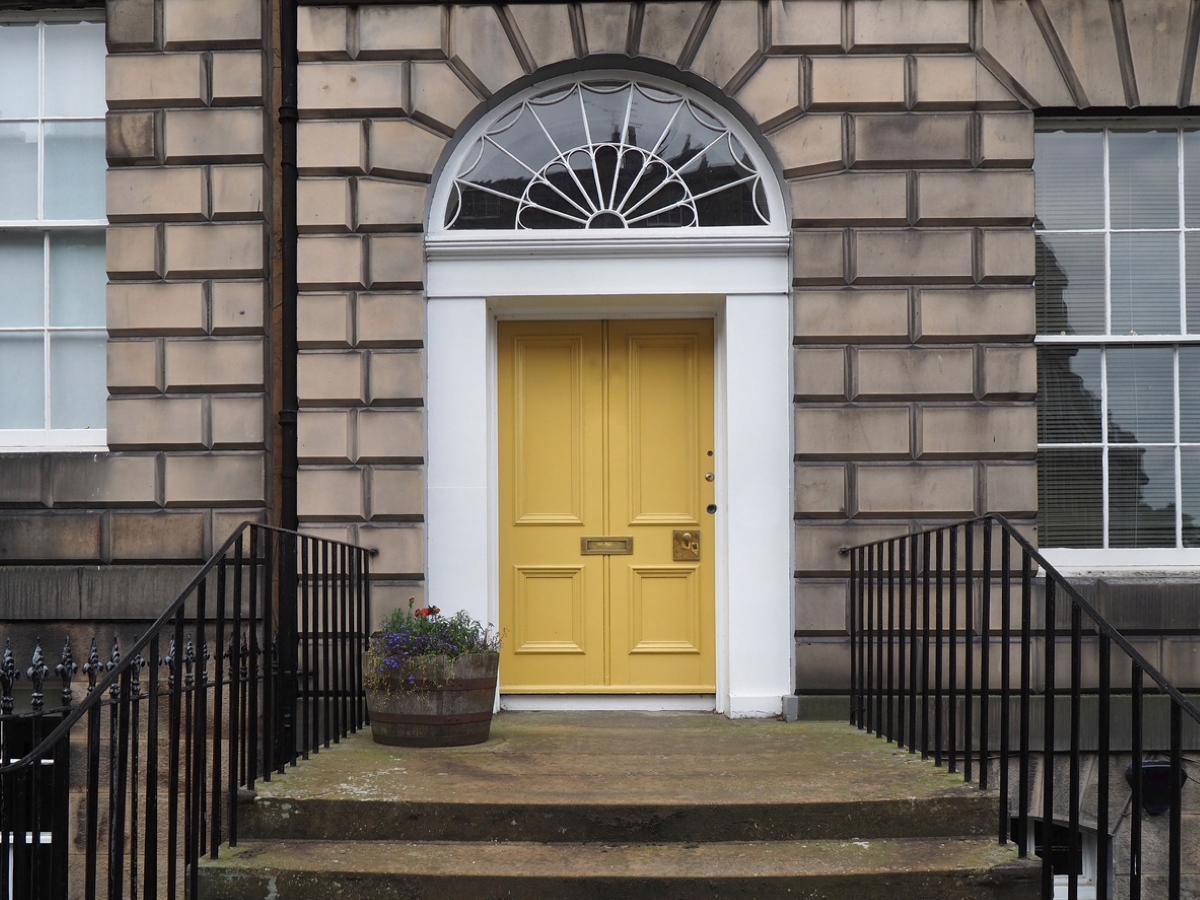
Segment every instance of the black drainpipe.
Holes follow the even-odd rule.
[[[281,431],[281,476],[280,527],[293,530],[298,526],[297,499],[298,442],[297,433],[298,396],[297,391],[297,310],[298,300],[297,277],[297,87],[298,81],[297,0],[280,0],[281,98],[279,118],[281,130],[281,268],[282,290],[281,329],[282,348],[281,401],[278,419]]]

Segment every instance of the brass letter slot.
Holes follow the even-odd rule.
[[[581,537],[581,555],[631,555],[633,551],[633,538],[629,536],[616,537],[612,536],[605,536],[601,537]]]

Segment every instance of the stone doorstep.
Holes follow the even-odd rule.
[[[573,900],[648,898],[667,900],[727,897],[880,900],[1033,900],[1038,896],[1040,867],[1036,861],[1018,861],[1013,847],[1000,847],[991,839],[887,839],[883,840],[682,844],[563,844],[468,842],[246,841],[233,850],[222,848],[220,859],[201,862],[199,899],[248,900],[261,897],[372,900],[464,900],[471,897],[539,898],[569,897]]]

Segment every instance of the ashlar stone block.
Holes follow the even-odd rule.
[[[370,236],[370,286],[375,288],[419,286],[423,278],[423,263],[424,243],[421,234],[405,234],[401,235],[374,235]]]
[[[316,236],[303,236],[298,239],[298,282],[301,290],[324,290],[365,286],[363,251],[364,238],[357,236],[320,237]]]
[[[265,10],[257,0],[163,0],[163,29],[165,49],[239,48],[260,46]]]
[[[973,241],[970,230],[897,230],[862,230],[856,234],[856,281],[866,283],[943,282],[972,281]]]
[[[976,170],[968,172],[923,172],[918,177],[917,193],[918,223],[933,225],[973,222],[979,224],[1001,224],[1032,223],[1034,212],[1034,176],[1031,170],[1001,171]]]
[[[370,516],[372,520],[420,521],[423,517],[423,470],[419,468],[389,468],[371,467],[369,476],[370,490],[369,496]]]
[[[904,113],[888,115],[861,114],[854,117],[854,159],[856,167],[902,164],[906,166],[935,165],[939,166],[956,165],[965,166],[971,163],[971,143],[972,117],[966,114],[915,114]]]
[[[262,339],[210,339],[198,341],[167,341],[165,349],[165,374],[167,391],[220,390],[250,390],[260,388],[264,382],[266,361]]]
[[[344,6],[299,6],[297,10],[297,44],[299,59],[303,61],[314,60],[344,60],[352,58],[351,30],[352,20],[350,10]]]
[[[349,462],[353,460],[351,412],[347,410],[329,411],[301,410],[298,415],[298,459],[303,464],[326,462]]]
[[[797,225],[823,225],[875,223],[880,224],[906,224],[908,193],[906,174],[901,172],[873,173],[850,172],[827,175],[790,182],[793,220]]]
[[[841,50],[843,45],[843,3],[839,0],[771,0],[769,7],[769,53],[792,53],[816,50]]]
[[[202,167],[138,168],[109,168],[106,173],[106,204],[108,220],[117,222],[145,220],[186,221],[204,220],[208,212],[208,180]]]
[[[689,39],[698,21],[705,4],[701,2],[646,2],[644,9],[638,55],[676,65],[680,62]]]
[[[205,105],[208,99],[208,79],[203,55],[199,53],[159,53],[142,55],[111,54],[105,57],[105,95],[110,109],[167,106],[181,107]]]
[[[915,96],[914,109],[1007,109],[1023,108],[1024,104],[1018,99],[972,56],[921,56],[916,58],[913,89]]]
[[[265,198],[265,187],[267,170],[262,166],[216,166],[211,168],[212,200],[212,216],[214,220],[243,219],[258,219],[263,217]]]
[[[346,468],[338,469],[301,467],[297,474],[297,511],[300,518],[307,520],[346,521],[360,521],[364,519],[364,493],[361,470],[357,468]]]
[[[165,463],[165,494],[167,507],[202,505],[217,506],[263,506],[266,493],[265,459],[262,453],[240,454],[167,455]]]
[[[446,63],[436,62],[421,62],[412,64],[412,100],[414,117],[449,135],[454,133],[460,123],[480,102],[479,97],[457,72]]]
[[[362,354],[355,352],[301,352],[298,357],[297,368],[297,388],[301,407],[359,406],[365,402]]]
[[[326,174],[362,174],[366,172],[367,147],[364,123],[357,121],[303,120],[297,124],[297,165],[300,172],[307,175]]]
[[[843,231],[821,231],[804,229],[796,232],[793,237],[793,279],[796,284],[837,284],[845,282],[845,236]]]
[[[151,162],[156,160],[160,151],[155,113],[150,111],[140,112],[108,112],[105,121],[105,152],[107,160],[125,163],[136,162]]]
[[[111,551],[113,559],[128,562],[199,561],[205,557],[204,540],[206,529],[205,515],[196,513],[157,513],[116,513],[111,518]]]
[[[965,49],[969,48],[971,24],[969,0],[940,0],[934,3],[920,2],[914,3],[909,0],[854,0],[854,46],[886,47],[903,46],[916,50],[956,48]]]
[[[426,189],[425,185],[400,184],[388,180],[369,178],[360,178],[357,183],[357,226],[359,231],[408,231],[419,230],[423,223]]]
[[[107,0],[105,21],[106,27],[106,45],[110,51],[121,51],[152,50],[156,49],[156,40],[159,23],[154,0]]]
[[[369,170],[371,174],[428,182],[433,171],[446,143],[446,139],[408,120],[373,120],[370,125],[370,151]]]
[[[526,74],[524,69],[501,23],[497,9],[491,6],[454,5],[450,13],[450,57],[455,64],[464,68],[476,82],[476,86],[491,94]]]
[[[199,398],[162,398],[146,399],[111,397],[107,402],[106,413],[107,439],[110,449],[135,449],[151,447],[170,447],[190,449],[204,449],[203,399]]]
[[[372,575],[387,575],[404,578],[423,578],[424,533],[421,525],[381,526],[363,525],[358,527],[358,545],[379,551],[370,564]]]
[[[305,178],[299,180],[297,186],[297,227],[301,233],[324,232],[350,232],[354,230],[350,178]]]
[[[214,224],[210,225],[166,225],[165,249],[167,277],[186,277],[190,276],[227,277],[262,273],[264,265],[264,232],[262,224]]]
[[[995,283],[1001,282],[1030,284],[1033,280],[1035,269],[1035,237],[1032,228],[1015,229],[985,229],[981,231],[980,281]]]
[[[1004,340],[1031,340],[1036,331],[1036,304],[1033,291],[1029,289],[979,289],[957,290],[920,290],[918,300],[919,337],[923,341]]]
[[[356,300],[357,305],[356,326],[358,347],[389,347],[420,346],[423,339],[423,319],[424,305],[422,293],[414,292],[396,293],[358,293]]]
[[[791,177],[838,170],[844,167],[843,142],[843,123],[841,115],[806,115],[769,135],[768,140],[778,156],[785,175]]]
[[[795,593],[795,629],[808,634],[827,634],[845,635],[848,630],[847,616],[848,604],[848,594],[845,579],[829,581],[797,581]]]
[[[110,393],[150,392],[160,390],[159,366],[157,359],[157,342],[144,340],[132,341],[109,340],[106,345],[106,359],[107,385]]]
[[[111,336],[152,335],[203,335],[206,331],[206,308],[203,282],[180,283],[128,284],[112,282],[106,288],[106,323]]]
[[[106,270],[111,278],[155,278],[162,276],[162,259],[160,251],[160,236],[161,226],[142,225],[140,226],[111,227],[106,228]]]
[[[298,296],[297,305],[297,335],[299,346],[303,349],[349,349],[353,343],[353,333],[351,313],[352,295],[347,293],[327,293],[311,294],[305,293]]]
[[[981,116],[980,149],[981,165],[987,167],[1002,167],[1032,166],[1034,154],[1034,116],[1028,112],[1011,113],[988,113]]]
[[[227,282],[212,282],[211,295],[212,334],[217,335],[226,335],[262,333],[264,326],[265,284],[261,281]]]
[[[832,398],[844,398],[846,391],[845,371],[846,367],[845,351],[841,348],[796,348],[793,352],[794,393],[796,397],[809,399]]]
[[[798,407],[795,412],[795,436],[796,454],[801,457],[858,458],[863,457],[910,457],[910,410],[906,407],[882,407],[825,408]]]
[[[908,395],[971,396],[974,389],[974,354],[970,348],[952,349],[885,348],[857,350],[857,397],[896,397]]]
[[[760,37],[762,30],[759,14],[759,3],[721,3],[717,8],[703,40],[688,69],[718,86],[727,89],[736,84],[760,54]]]
[[[211,402],[211,431],[213,447],[217,449],[257,449],[264,446],[265,423],[264,401],[263,397],[214,397]]]
[[[575,58],[576,52],[569,8],[567,4],[540,4],[510,4],[506,10],[537,67],[541,67],[567,59]]]
[[[829,341],[847,343],[870,341],[907,341],[909,334],[909,313],[908,292],[901,290],[872,290],[798,291],[794,295],[794,324],[796,336],[803,341]]]
[[[371,351],[368,367],[369,401],[374,405],[409,405],[423,397],[423,356],[420,350],[388,351]]]
[[[903,57],[831,57],[814,57],[811,61],[811,103],[813,109],[832,108],[841,109],[872,108],[903,108],[905,103],[905,61]]]
[[[417,5],[360,6],[358,12],[358,59],[387,58],[445,58],[445,42],[444,25],[448,16],[444,7],[432,3]]]
[[[216,106],[250,104],[261,102],[263,95],[263,55],[259,52],[213,52],[211,65],[212,103]]]
[[[1091,105],[1106,107],[1124,107],[1126,103],[1113,25],[1112,9],[1102,4],[1077,3],[1072,0],[1043,0],[1044,7]]]
[[[1021,456],[1033,457],[1036,452],[1036,406],[1028,405],[945,407],[925,407],[919,411],[920,431],[920,454],[922,458],[942,456],[1007,457]]]
[[[796,544],[795,566],[798,573],[816,574],[846,572],[850,567],[850,556],[839,553],[842,547],[855,546],[902,535],[906,529],[899,523],[880,524],[803,522],[797,524],[795,532]],[[836,681],[845,692],[847,678],[840,677],[841,672],[849,672],[848,648],[841,645],[830,645],[840,652],[835,661],[831,661],[829,670],[823,672],[825,678],[830,678],[830,671],[837,673]],[[810,646],[797,647],[797,655],[809,653]],[[824,667],[818,666],[816,671],[822,671]]]
[[[736,100],[754,119],[761,127],[768,128],[773,124],[798,113],[802,100],[801,80],[802,76],[801,60],[797,57],[765,59],[739,89],[735,96]]]
[[[1025,0],[982,0],[979,9],[982,20],[982,47],[1010,74],[1037,106],[1074,107],[1075,103],[1038,25]]]
[[[587,50],[590,55],[603,54],[627,54],[630,31],[632,4],[627,2],[594,2],[580,5],[586,39]]]
[[[846,476],[845,467],[840,465],[796,465],[794,469],[795,510],[798,515],[846,515]]]
[[[359,413],[357,427],[358,456],[360,461],[377,463],[422,461],[424,453],[423,436],[423,414],[421,409],[399,409],[395,410],[364,410]]]
[[[406,110],[407,66],[404,62],[317,62],[301,63],[299,67],[298,84],[299,107],[304,115],[317,117],[383,115],[393,115]]]
[[[0,559],[7,563],[28,561],[40,564],[53,560],[94,562],[100,559],[100,515],[80,512],[67,514],[58,513],[44,514],[8,514],[0,518]]]
[[[156,459],[152,456],[134,456],[99,454],[77,455],[55,455],[51,462],[52,501],[55,506],[66,505],[106,506],[113,505],[143,506],[156,504],[157,498]]]
[[[208,109],[204,110],[169,110],[165,111],[164,142],[167,163],[179,163],[192,161],[235,162],[263,159],[264,117],[262,109]]]
[[[985,512],[997,512],[1009,514],[1035,514],[1037,507],[1037,466],[1030,463],[1002,464],[998,463],[983,466],[985,485],[986,507]]]
[[[1024,347],[989,347],[984,350],[984,394],[989,397],[1003,396],[1032,398],[1037,393],[1037,351],[1032,345]]]
[[[932,465],[871,466],[861,465],[857,467],[857,508],[860,513],[871,515],[972,515],[975,507],[975,467],[970,465]]]
[[[1180,78],[1191,13],[1189,4],[1179,2],[1156,2],[1152,0],[1127,0],[1122,6],[1126,21],[1138,92],[1138,99],[1143,106],[1173,107],[1177,105],[1180,91]]]

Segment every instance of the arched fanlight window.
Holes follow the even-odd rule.
[[[498,230],[676,228],[770,225],[772,219],[760,158],[705,101],[661,82],[629,74],[575,80],[535,91],[477,129],[452,158],[441,226],[445,230]]]

